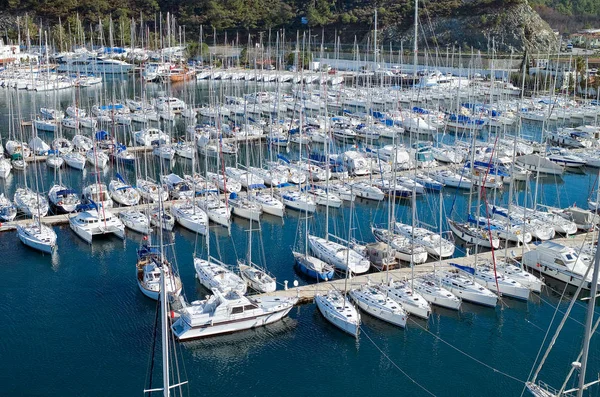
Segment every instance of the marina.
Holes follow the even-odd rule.
[[[598,99],[580,98],[560,90],[527,92],[510,81],[523,70],[511,67],[479,73],[473,64],[434,70],[414,63],[410,73],[403,62],[372,72],[368,62],[332,62],[339,70],[320,66],[287,68],[202,65],[146,58],[138,63],[104,49],[51,54],[47,46],[29,67],[9,65],[0,70],[0,248],[3,253],[0,310],[7,318],[0,323],[1,380],[6,395],[126,395],[148,393],[203,395],[422,395],[559,396],[553,387],[577,388],[578,376],[568,370],[588,367],[586,395],[598,392],[594,379],[600,367],[594,317],[598,283],[600,110]]]

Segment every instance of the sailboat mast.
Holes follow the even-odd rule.
[[[585,377],[587,366],[591,335],[592,327],[592,322],[595,312],[596,297],[598,284],[600,260],[600,251],[596,249],[594,260],[594,264],[590,292],[590,299],[588,303],[587,313],[585,325],[582,352],[581,367],[579,377],[579,383],[577,393],[577,397],[582,397],[585,386]]]
[[[414,78],[413,85],[416,84],[417,78],[418,51],[418,41],[417,43],[418,35],[418,0],[415,0],[414,9],[414,38],[413,49],[414,53],[413,60],[413,74]]]
[[[442,256],[443,240],[442,235],[443,237],[443,224],[442,226],[443,218],[442,212],[443,208],[443,196],[442,189],[440,189],[439,200],[439,224],[440,246],[440,253],[438,258],[438,262],[441,267],[442,261]],[[435,277],[436,271],[435,261],[433,267],[433,273]],[[414,237],[414,228],[413,230],[413,239]]]
[[[166,270],[162,263],[160,267],[161,271],[160,302],[161,300],[161,327],[162,349],[163,391],[163,397],[170,397],[169,374],[169,333],[168,335],[167,306],[166,285],[165,280]],[[161,238],[161,261],[162,259],[162,240]]]

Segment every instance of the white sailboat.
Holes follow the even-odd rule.
[[[174,203],[171,207],[171,212],[177,222],[182,226],[191,231],[205,235],[208,231],[209,227],[209,218],[206,212],[195,203],[196,202],[189,202],[181,203]]]
[[[170,298],[177,297],[181,294],[182,288],[182,283],[180,277],[173,272],[172,265],[166,260],[158,247],[153,247],[147,244],[143,244],[141,248],[137,250],[137,261],[136,265],[137,273],[137,282],[140,289],[144,295],[154,300],[158,300],[162,291],[166,291],[166,296]]]
[[[53,229],[50,227],[41,223],[39,219],[34,219],[34,220],[26,223],[17,225],[17,234],[20,240],[27,246],[45,253],[52,253],[56,247],[57,236]]]
[[[338,269],[344,271],[350,271],[355,274],[359,274],[366,273],[370,267],[370,262],[362,255],[353,249],[345,246],[339,243],[315,236],[309,235],[308,239],[311,250],[315,256]]]
[[[78,152],[68,152],[70,153],[63,154],[63,158],[66,164],[70,167],[79,170],[83,170],[85,167],[86,161],[86,157],[82,154]]]
[[[527,287],[533,292],[540,293],[541,289],[544,284],[541,279],[523,269],[523,267],[502,260],[496,262],[496,268],[498,273],[505,275],[516,281],[522,285]]]
[[[375,236],[376,240],[386,243],[395,251],[396,258],[409,263],[420,264],[426,262],[428,255],[427,251],[423,246],[417,245],[410,239],[401,235],[395,234],[386,229],[380,228],[372,228],[373,235]]]
[[[207,214],[210,220],[222,226],[229,228],[231,223],[231,207],[230,207],[220,199],[219,195],[215,193],[209,192],[203,197],[198,200],[198,204]]]
[[[141,211],[136,209],[126,209],[119,212],[118,215],[125,227],[132,230],[142,234],[148,235],[152,232],[152,228],[148,216]]]
[[[398,222],[396,222],[394,226],[394,232],[414,240],[414,244],[423,246],[429,254],[435,257],[442,258],[450,257],[454,254],[455,248],[454,243],[449,240],[442,237],[441,235],[424,228],[416,227]]]
[[[202,285],[209,290],[217,289],[222,293],[226,293],[229,291],[235,291],[242,295],[244,295],[247,291],[247,284],[237,275],[226,267],[224,263],[214,258],[209,257],[209,260],[194,258],[194,265],[196,272],[196,276]]]
[[[82,193],[85,203],[93,203],[94,206],[98,206],[107,209],[113,208],[113,202],[109,192],[106,185],[102,183],[94,183],[89,185],[84,188]]]
[[[133,206],[138,204],[141,198],[141,196],[137,190],[132,186],[126,183],[119,173],[116,174],[116,179],[111,180],[108,187],[109,193],[112,199],[119,204],[125,206]]]
[[[238,265],[240,270],[240,274],[241,276],[253,290],[263,293],[274,292],[276,289],[276,280],[263,270],[258,268],[252,262],[250,266],[243,261],[238,261]]]
[[[4,222],[12,222],[17,214],[17,209],[10,200],[3,194],[5,193],[0,193],[0,220]]]
[[[427,301],[431,304],[453,310],[459,310],[461,304],[461,300],[456,295],[445,288],[441,287],[438,278],[435,274],[426,274],[426,275],[412,279],[413,289],[420,294]]]
[[[138,178],[137,177],[136,186],[142,198],[148,202],[153,202],[166,201],[168,198],[168,194],[167,190],[160,185],[148,179]]]
[[[11,161],[5,158],[0,158],[0,178],[5,179],[9,176],[12,169],[12,166]]]
[[[231,206],[233,214],[252,221],[259,221],[262,213],[262,209],[261,205],[247,197],[243,197],[235,193],[231,193],[229,197],[229,203]]]
[[[15,205],[17,209],[26,215],[32,217],[43,217],[47,215],[49,207],[46,198],[40,194],[35,192],[29,188],[25,187],[26,188],[17,188],[14,198]]]
[[[315,301],[319,310],[328,321],[341,330],[357,338],[360,328],[360,315],[356,309],[344,294],[336,290],[331,290],[326,295],[318,294],[315,295]]]
[[[299,211],[306,212],[314,213],[316,210],[316,204],[313,198],[309,195],[303,192],[297,191],[280,191],[280,197],[282,201],[285,206]]]
[[[268,274],[266,270],[260,267],[252,261],[252,236],[253,232],[252,225],[252,219],[250,222],[250,227],[248,231],[248,243],[247,256],[245,260],[238,260],[238,264],[241,277],[245,280],[249,287],[258,292],[265,293],[274,292],[276,289],[276,282],[275,278]],[[260,226],[258,230],[260,232]]]
[[[166,231],[172,231],[174,227],[175,223],[175,218],[171,214],[166,212],[163,207],[159,204],[160,205],[147,209],[147,215],[149,219],[152,226],[159,228]]]
[[[256,194],[251,196],[250,199],[260,205],[264,213],[279,217],[283,217],[285,213],[285,207],[283,203],[272,195],[272,193],[260,192]]]
[[[494,270],[493,264],[487,263],[476,263],[474,267],[461,265],[451,264],[468,275],[470,274],[475,282],[485,287],[491,291],[501,296],[508,296],[517,299],[528,300],[530,291],[528,287],[522,285],[516,281]]]
[[[431,308],[429,304],[419,293],[414,290],[409,282],[401,280],[390,280],[389,283],[378,285],[378,289],[384,294],[386,294],[395,301],[402,305],[403,309],[410,314],[424,319],[428,319],[431,312]]]
[[[400,327],[405,328],[408,315],[401,305],[393,300],[388,295],[367,283],[360,286],[360,287],[351,289],[348,294],[360,309],[374,317]]]
[[[461,274],[457,271],[452,271],[438,270],[439,280],[442,286],[464,301],[491,307],[496,307],[498,296],[488,289],[482,286],[477,284],[470,278]]]

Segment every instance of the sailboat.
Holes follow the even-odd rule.
[[[356,337],[358,337],[360,326],[360,315],[356,309],[344,294],[337,290],[332,289],[325,294],[315,294],[315,301],[319,310],[326,319],[335,326],[345,332]]]
[[[477,263],[473,266],[458,265],[450,262],[450,264],[468,275],[472,275],[475,282],[485,287],[499,295],[511,297],[517,299],[528,300],[530,291],[528,287],[524,286],[502,273],[497,272],[492,264],[485,262],[487,263]]]
[[[76,191],[70,189],[61,183],[59,178],[59,182],[51,187],[48,193],[49,200],[53,208],[54,212],[59,214],[70,213],[76,211],[81,202],[78,195]]]
[[[154,300],[158,300],[162,290],[166,292],[168,297],[176,297],[180,295],[182,290],[182,283],[179,275],[175,274],[171,265],[165,258],[161,252],[161,248],[156,246],[151,246],[145,238],[144,242],[137,252],[137,261],[136,265],[137,273],[137,282],[140,289],[144,295]],[[165,288],[161,289],[161,285]]]
[[[61,168],[56,166],[54,173],[54,185],[51,186],[48,193],[48,198],[54,213],[58,214],[71,213],[77,210],[77,208],[81,203],[79,195],[76,191],[68,187],[63,181],[63,176]],[[59,149],[53,149],[54,152],[59,153]]]
[[[13,221],[17,214],[17,210],[9,198],[4,195],[4,193],[0,193],[0,220],[4,222],[9,222]]]
[[[258,268],[252,263],[249,265],[240,260],[238,264],[240,271],[241,276],[253,290],[263,293],[274,292],[276,289],[276,284],[275,279],[263,270]]]
[[[27,246],[45,253],[52,253],[56,247],[57,236],[52,228],[40,222],[38,218],[34,218],[34,220],[24,224],[17,224],[17,233],[20,240]]]
[[[351,289],[348,294],[360,309],[373,316],[379,319],[403,328],[405,327],[408,315],[401,305],[386,294],[368,283],[360,286],[360,287]]]
[[[274,292],[276,289],[276,283],[275,278],[270,275],[264,270],[252,262],[252,221],[251,219],[250,224],[248,243],[247,259],[243,260],[238,260],[238,263],[240,274],[243,280],[254,290],[261,293],[265,293]]]
[[[132,186],[126,183],[123,177],[117,172],[116,175],[116,179],[111,180],[108,187],[109,193],[112,199],[119,204],[125,206],[133,206],[138,204],[141,198],[139,192]]]
[[[162,250],[162,241],[161,244],[161,250],[158,271],[158,297],[150,296],[151,298],[160,300],[160,313],[161,335],[162,365],[163,388],[152,388],[152,383],[149,384],[151,388],[143,390],[145,394],[159,391],[163,391],[163,396],[170,397],[171,389],[180,388],[179,392],[182,393],[181,386],[187,383],[187,381],[181,382],[178,373],[176,375],[179,382],[173,385],[169,384],[171,375],[175,376],[170,368],[170,361],[171,357],[170,348],[170,338],[168,334],[170,321],[169,318],[170,311],[169,310],[169,285],[173,285],[173,278],[168,276],[170,268],[162,261],[163,257]],[[140,283],[140,287],[145,294],[145,290]],[[178,366],[174,369],[178,372]]]
[[[335,268],[324,261],[308,254],[309,245],[308,236],[309,236],[308,229],[308,211],[305,211],[304,224],[304,232],[299,233],[304,236],[304,252],[302,253],[295,251],[292,252],[294,257],[296,266],[299,271],[309,277],[322,281],[327,281],[333,279],[335,272]],[[299,222],[298,227],[301,228],[301,222]]]
[[[125,209],[117,213],[120,219],[127,228],[142,234],[148,235],[152,232],[152,228],[148,216],[141,211],[137,209]]]
[[[459,273],[458,270],[454,271],[450,270],[440,270],[439,273],[439,281],[442,286],[464,301],[491,307],[496,307],[498,296],[488,289],[475,283],[471,278]]]

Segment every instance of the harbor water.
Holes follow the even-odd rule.
[[[562,286],[552,285],[526,302],[506,298],[494,309],[464,303],[458,312],[435,308],[428,322],[410,317],[404,330],[363,314],[360,336],[355,340],[333,327],[320,314],[314,304],[296,306],[282,322],[259,329],[185,343],[177,343],[179,374],[188,395],[253,396],[421,395],[452,396],[520,396],[536,360],[542,355],[568,304],[568,298],[561,300]],[[59,247],[53,255],[43,255],[22,245],[14,232],[0,233],[0,268],[4,276],[0,280],[0,394],[8,396],[34,395],[53,396],[101,396],[142,395],[144,388],[159,387],[161,377],[153,358],[157,303],[145,297],[137,287],[135,270],[136,252],[144,236],[127,230],[126,239],[101,238],[88,245],[71,231],[68,225],[55,226]],[[311,283],[294,270],[292,249],[304,244],[304,215],[289,209],[283,219],[263,215],[259,231],[253,231],[253,260],[265,266],[277,279],[278,289],[297,280],[300,285]],[[9,128],[9,101],[14,108],[18,94],[22,119],[30,119],[40,106],[65,107],[77,101],[87,107],[97,102],[100,95],[134,96],[134,79],[108,81],[103,89],[81,90],[76,99],[73,91],[40,94],[0,90],[1,133],[4,142],[15,131]],[[580,350],[586,301],[578,301],[538,378],[559,388]],[[329,232],[348,239],[349,218],[353,215],[351,238],[372,243],[371,225],[387,223],[388,203],[357,199],[352,209],[347,202],[339,209],[329,209]],[[567,172],[561,177],[539,178],[538,201],[549,206],[586,206],[595,184],[597,169],[586,169],[578,173]],[[178,226],[168,236],[188,302],[202,298],[209,293],[195,280],[193,256],[207,256],[206,239]],[[210,254],[231,265],[247,255],[249,222],[234,216],[230,234],[223,227],[211,226]],[[442,230],[449,230],[445,219],[466,219],[469,200],[467,191],[445,188],[440,196],[443,201]],[[428,193],[417,198],[417,220],[439,230],[439,193]],[[56,176],[43,162],[34,167],[32,162],[27,172],[27,184],[45,192]],[[172,88],[177,97],[193,96],[198,105],[211,99],[210,85],[196,82]],[[84,172],[63,168],[62,179],[78,191],[97,177],[89,165]],[[25,184],[25,172],[13,170],[11,176],[0,184],[1,191],[12,197],[17,186]],[[592,338],[587,379],[593,380],[600,369],[597,338]],[[325,209],[321,206],[309,222],[310,233],[325,235]],[[266,145],[249,147],[248,157],[253,165],[274,155]],[[398,200],[394,205],[397,220],[411,223],[411,200]],[[516,184],[518,203],[532,202],[536,188],[534,180],[528,185]],[[174,164],[162,164],[163,173],[170,168],[180,176],[191,171],[191,162],[177,159]],[[507,184],[502,192],[487,191],[487,201],[505,205],[508,201]],[[212,87],[238,95],[252,88],[231,84]],[[107,184],[117,170],[113,164],[99,176]],[[185,134],[182,119],[169,128],[174,136]],[[160,171],[150,152],[147,159],[151,172]],[[246,149],[242,145],[237,162],[246,164]],[[525,125],[531,135],[539,134],[539,125]],[[122,171],[131,182],[136,172],[131,168]],[[297,159],[297,146],[284,155]],[[161,87],[157,85],[148,89],[153,94],[160,94]],[[465,248],[459,246],[455,255],[465,256]],[[217,163],[211,158],[208,168],[215,169]],[[204,158],[200,155],[199,166],[204,169]],[[235,158],[229,157],[226,163],[233,166]],[[472,195],[473,208],[477,202],[477,194]],[[49,143],[52,135],[40,135]],[[440,137],[451,142],[456,136]],[[591,395],[596,395],[599,388],[591,388]]]

